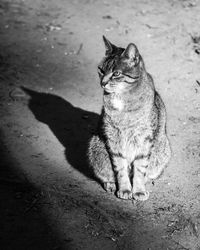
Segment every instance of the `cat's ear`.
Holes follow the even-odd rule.
[[[117,47],[110,42],[105,36],[103,36],[103,40],[105,45],[106,53],[104,54],[108,55],[112,54],[115,50],[116,52]]]
[[[122,57],[125,57],[131,60],[132,61],[136,62],[139,58],[139,52],[135,44],[131,43],[130,43],[125,50],[122,55]]]

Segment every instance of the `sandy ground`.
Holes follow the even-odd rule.
[[[200,62],[200,1],[174,0],[163,1],[159,0],[111,0],[98,1],[92,0],[60,0],[56,1],[44,0],[0,0],[0,89],[1,161],[0,192],[1,196],[0,215],[0,250],[20,249],[77,250],[112,249],[123,250],[200,249],[200,72],[199,68]],[[146,64],[149,73],[153,75],[157,88],[165,102],[168,114],[168,132],[173,152],[173,157],[163,176],[154,183],[149,183],[150,199],[145,202],[124,201],[106,193],[92,177],[87,168],[85,154],[88,141],[97,123],[102,103],[102,91],[99,85],[96,67],[104,54],[103,34],[116,45],[124,47],[130,42],[137,44]]]

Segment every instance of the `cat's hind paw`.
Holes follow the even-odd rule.
[[[147,191],[139,191],[134,193],[133,192],[133,197],[135,200],[142,201],[146,201],[149,197],[149,192]]]
[[[104,189],[108,192],[111,193],[115,193],[116,191],[116,186],[115,182],[104,182],[103,185]]]
[[[121,199],[132,199],[133,197],[133,195],[131,191],[129,190],[120,190],[118,191],[117,192],[117,197]]]

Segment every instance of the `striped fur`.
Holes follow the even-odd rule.
[[[126,49],[119,48],[112,44],[104,37],[106,48],[106,55],[99,66],[99,70],[100,82],[103,89],[103,106],[98,128],[96,133],[89,142],[88,156],[89,164],[92,169],[94,174],[101,182],[106,190],[116,194],[119,198],[126,199],[146,200],[150,196],[145,187],[146,181],[159,177],[169,161],[171,152],[169,142],[166,133],[166,113],[164,104],[160,96],[155,89],[152,77],[146,72],[143,60],[137,48],[134,44],[129,44]]]

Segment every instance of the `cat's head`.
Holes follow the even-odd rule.
[[[114,45],[103,36],[104,41],[106,50],[105,56],[101,63],[100,63],[98,67],[98,71],[100,79],[100,82],[102,87],[106,93],[122,93],[138,86],[139,80],[144,69],[144,65],[143,61],[135,44],[131,43],[128,45],[126,49],[119,47]]]

